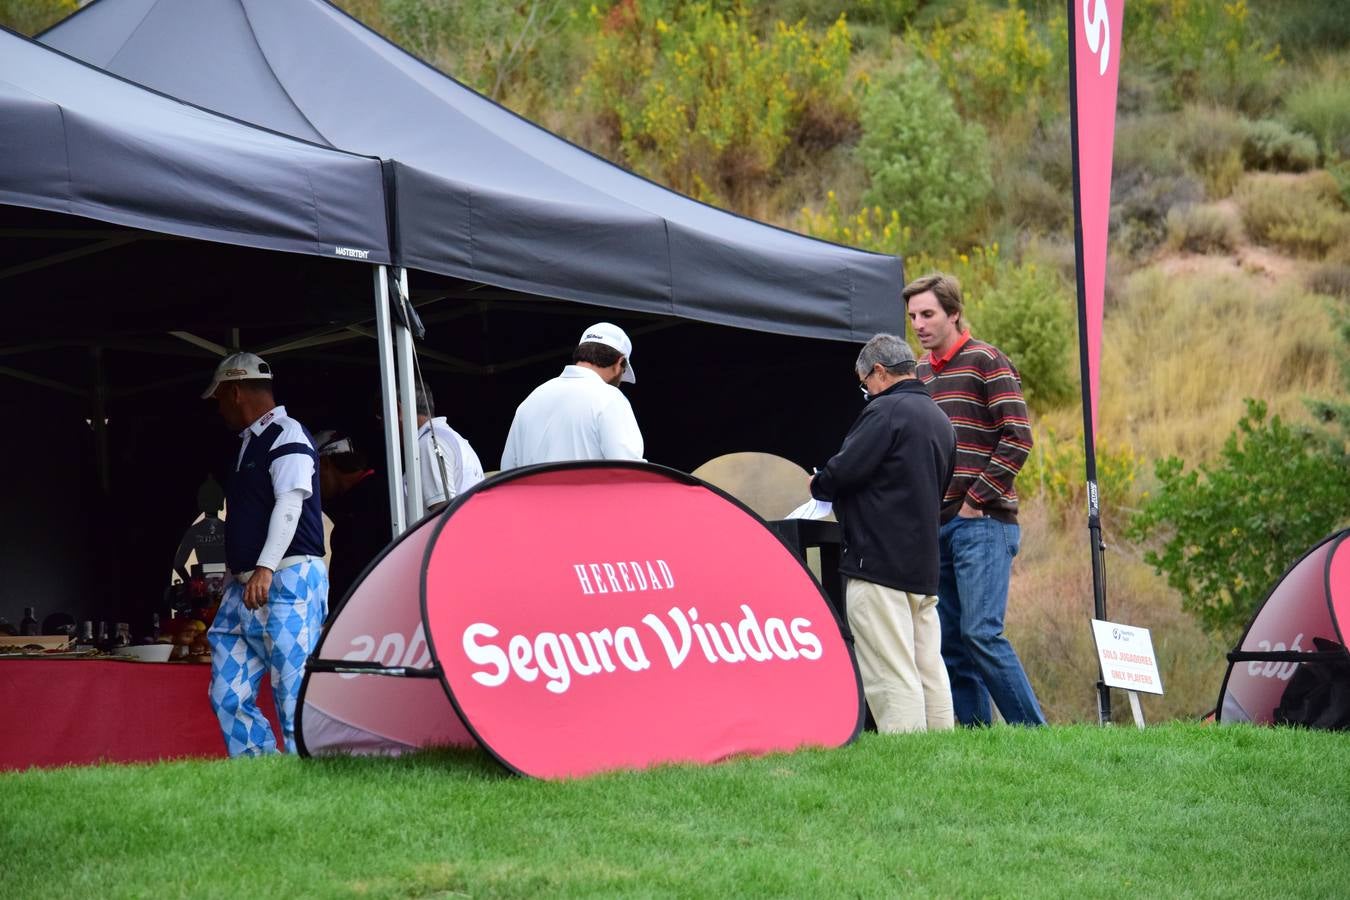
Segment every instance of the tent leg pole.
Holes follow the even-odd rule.
[[[407,521],[411,524],[421,518],[425,508],[422,489],[417,436],[417,412],[415,400],[415,376],[413,338],[407,322],[401,320],[393,325],[398,359],[398,390],[403,412],[400,423],[403,446],[403,462],[407,492]],[[400,296],[394,301],[404,305],[408,296],[406,268],[394,269]]]
[[[398,440],[398,419],[395,387],[394,354],[386,267],[380,264],[373,269],[376,330],[380,367],[381,401],[381,416],[383,425],[392,529],[392,537],[396,538],[407,530],[402,484],[402,471]]]

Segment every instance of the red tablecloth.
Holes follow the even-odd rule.
[[[210,665],[77,659],[0,659],[0,770],[106,762],[143,762],[184,757],[222,757],[226,755],[220,730],[208,698]],[[268,676],[264,675],[258,703],[279,735]]]

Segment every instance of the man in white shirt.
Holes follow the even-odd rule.
[[[434,398],[429,387],[420,384],[416,393],[419,451],[424,514],[441,509],[457,496],[484,479],[484,471],[478,456],[467,440],[449,426],[445,417],[434,417]]]
[[[631,360],[632,343],[624,331],[611,323],[601,322],[586,329],[573,355],[573,364],[565,367],[560,375],[538,386],[518,407],[503,450],[501,469],[568,460],[642,460],[645,445],[630,404],[617,385],[636,382]]]

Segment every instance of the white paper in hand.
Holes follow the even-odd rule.
[[[832,503],[812,498],[786,515],[784,519],[822,519],[828,517],[832,511]]]

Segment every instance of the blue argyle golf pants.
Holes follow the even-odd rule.
[[[294,733],[296,703],[307,658],[318,642],[327,611],[328,577],[325,563],[318,558],[281,569],[274,574],[267,603],[258,610],[249,610],[243,603],[244,585],[231,579],[208,634],[212,655],[210,695],[230,757],[278,752],[271,725],[257,706],[256,697],[263,672],[268,669],[286,752],[296,752]]]

